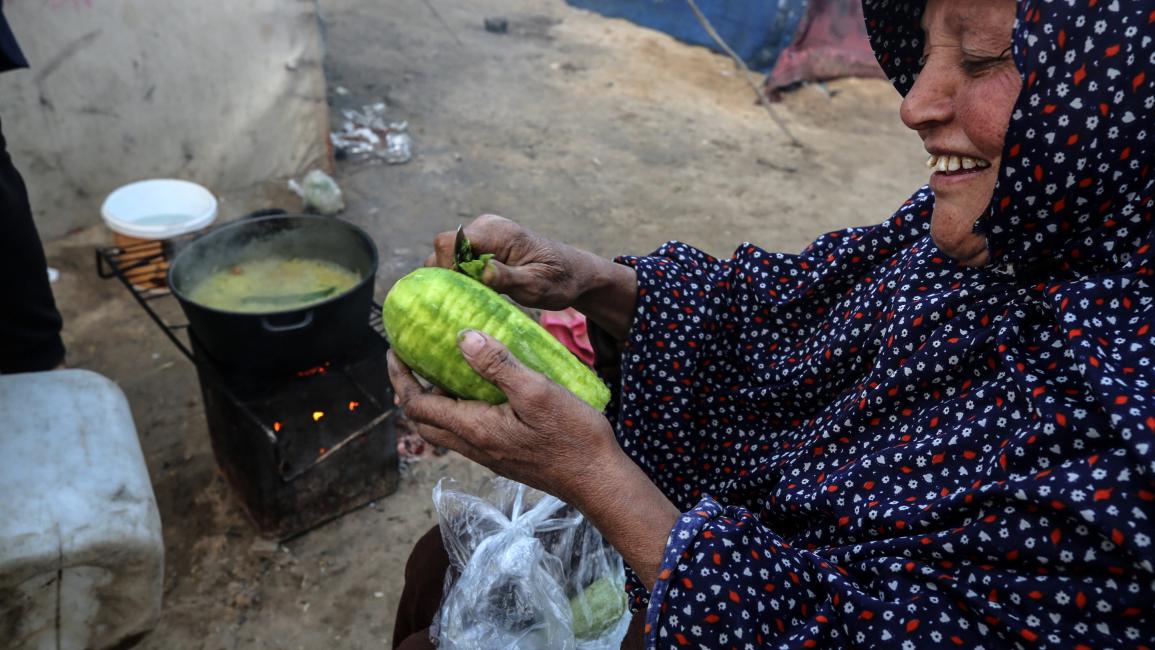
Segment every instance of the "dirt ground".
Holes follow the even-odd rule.
[[[390,119],[409,121],[416,157],[404,166],[345,159],[337,170],[350,207],[342,216],[364,227],[376,238],[381,254],[378,299],[401,274],[421,263],[433,235],[486,211],[502,214],[546,234],[606,255],[649,252],[668,239],[681,239],[723,256],[746,240],[774,250],[797,251],[823,231],[882,220],[926,179],[920,142],[898,121],[898,97],[886,82],[849,80],[803,87],[774,107],[804,145],[791,147],[726,59],[634,26],[570,8],[559,0],[402,0],[322,0],[330,91],[334,109],[385,100]],[[195,372],[115,282],[96,279],[92,265],[93,247],[107,243],[104,231],[94,228],[49,244],[50,263],[64,272],[55,289],[65,318],[70,366],[90,368],[116,380],[130,398],[160,507],[167,553],[163,614],[158,628],[139,646],[146,649],[387,648],[405,559],[412,542],[434,522],[430,488],[443,475],[472,483],[486,471],[455,455],[415,464],[395,494],[272,551],[260,543],[212,461]],[[232,217],[258,206],[298,207],[279,186],[244,197],[225,197],[223,213]],[[486,33],[482,20],[493,15],[509,19],[508,34]]]

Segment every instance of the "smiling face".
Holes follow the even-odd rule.
[[[973,226],[988,208],[995,188],[1007,127],[1023,82],[1009,51],[1016,8],[1015,0],[927,0],[923,18],[925,37],[924,64],[918,79],[902,103],[901,116],[906,125],[919,133],[930,156],[927,163],[931,170],[930,185],[936,197],[931,226],[932,239],[943,252],[965,265],[984,265],[988,260],[985,237],[973,233]]]

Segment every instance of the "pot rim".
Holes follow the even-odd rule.
[[[179,302],[194,305],[200,309],[221,315],[251,317],[257,318],[297,313],[306,310],[316,309],[341,299],[359,290],[368,282],[373,281],[379,266],[379,256],[375,242],[363,228],[346,220],[318,215],[300,214],[276,214],[267,216],[243,218],[216,226],[193,240],[181,250],[177,254],[169,265],[166,278],[169,289]],[[274,220],[307,221],[334,223],[352,231],[366,243],[371,255],[371,269],[355,284],[343,292],[320,301],[300,307],[271,311],[235,311],[212,307],[191,299],[183,290],[177,288],[173,282],[173,275],[188,252],[203,241],[216,236],[220,233],[243,227],[249,224]]]

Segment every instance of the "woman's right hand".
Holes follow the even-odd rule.
[[[582,294],[593,282],[597,274],[596,258],[578,249],[540,236],[510,220],[494,215],[481,215],[463,229],[476,257],[486,252],[495,255],[485,267],[482,281],[497,292],[506,294],[525,307],[551,310],[561,310],[574,305]],[[435,252],[426,260],[425,265],[452,268],[454,263],[455,231],[446,231],[437,235],[434,242]]]

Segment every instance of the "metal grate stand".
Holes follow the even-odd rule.
[[[170,259],[176,250],[193,238],[189,237],[158,242],[148,242],[122,247],[115,246],[97,249],[95,255],[97,275],[104,279],[115,278],[119,280],[148,315],[174,344],[190,361],[194,361],[190,342],[187,336],[187,322],[171,323],[164,319],[153,305],[153,301],[166,298],[176,307],[167,283],[167,271]]]

